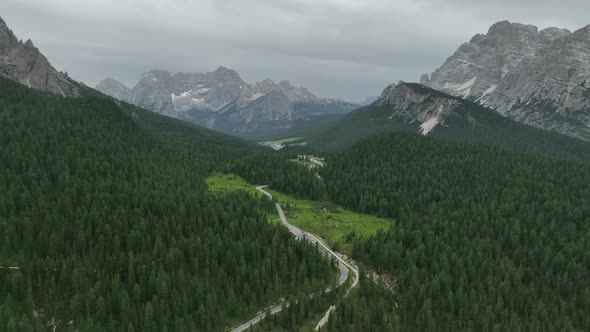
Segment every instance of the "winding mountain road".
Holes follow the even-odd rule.
[[[282,222],[296,238],[305,240],[313,245],[317,245],[318,250],[326,256],[335,258],[338,263],[338,267],[340,271],[340,276],[336,287],[343,285],[351,273],[354,278],[349,289],[347,290],[347,294],[352,289],[358,285],[359,279],[359,273],[357,268],[352,265],[337,253],[334,252],[314,235],[303,231],[296,227],[288,223],[283,210],[279,203],[276,203],[276,209]],[[242,332],[266,318],[269,312],[272,316],[287,307],[285,304],[278,304],[268,308],[250,320],[232,329],[231,332]],[[332,306],[316,326],[316,331],[327,322],[330,312],[335,308]],[[263,189],[269,186],[256,186],[256,190],[262,193],[272,200],[273,195]],[[326,289],[327,293],[332,290],[332,286]],[[312,298],[315,294],[310,295]]]

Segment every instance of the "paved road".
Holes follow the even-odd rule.
[[[276,202],[276,208],[282,222],[295,237],[299,239],[303,239],[314,245],[317,243],[318,250],[320,250],[324,255],[335,258],[338,263],[338,267],[340,271],[340,276],[336,287],[338,287],[345,283],[351,271],[352,271],[354,279],[348,292],[353,288],[356,287],[359,281],[358,270],[345,260],[341,256],[334,252],[316,237],[313,234],[307,233],[288,223],[281,206]],[[262,312],[250,320],[233,329],[232,332],[241,332],[246,330],[252,326],[258,323],[266,317],[269,310],[272,316],[273,315],[281,311],[286,307],[282,304],[278,304],[273,306]],[[263,189],[268,186],[259,186],[255,189],[262,193],[271,199],[272,199],[272,195]],[[318,324],[318,328],[322,326],[327,322],[331,308]],[[331,286],[326,291],[332,291]],[[312,298],[315,294],[310,295]]]

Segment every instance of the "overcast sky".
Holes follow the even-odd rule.
[[[0,14],[20,39],[32,39],[58,70],[69,72],[72,77],[93,86],[105,77],[113,77],[132,87],[138,81],[141,73],[151,69],[165,69],[174,72],[208,72],[221,65],[236,69],[247,82],[270,78],[277,81],[287,79],[297,85],[305,86],[318,95],[356,101],[372,95],[379,95],[385,86],[398,80],[417,81],[421,74],[433,72],[463,42],[468,41],[475,33],[485,33],[491,24],[504,19],[543,27],[556,26],[575,30],[590,23],[590,1],[586,0],[340,0],[1,0]]]

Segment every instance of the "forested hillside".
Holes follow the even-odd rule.
[[[320,177],[316,176],[317,171],[309,169],[290,158],[295,158],[298,156],[284,153],[260,152],[250,154],[231,163],[227,168],[228,172],[238,174],[251,183],[268,185],[274,189],[288,194],[292,194],[304,198],[308,198],[316,200],[324,198],[326,193],[324,184]]]
[[[400,320],[398,314],[396,297],[393,291],[375,283],[366,277],[366,271],[361,271],[359,286],[357,290],[344,299],[330,317],[327,325],[321,331],[338,332],[368,331],[391,332],[400,331]],[[420,331],[435,331],[430,325],[431,329],[423,329]]]
[[[374,267],[378,272],[390,274],[397,281],[397,313],[401,330],[553,331],[564,330],[569,331],[590,329],[590,189],[590,167],[586,164],[511,153],[496,148],[446,142],[408,134],[388,134],[369,138],[341,153],[331,156],[322,172],[329,196],[336,202],[360,211],[391,217],[396,220],[391,229],[366,239],[356,239],[353,249],[354,257]],[[389,306],[382,309],[387,312],[395,309]]]
[[[454,106],[445,106],[453,110],[428,132],[428,136],[450,141],[465,142],[498,146],[518,152],[548,155],[564,159],[590,160],[590,143],[560,134],[525,125],[507,118],[476,103],[443,93],[418,84],[404,83],[395,88],[404,90],[402,100],[388,101],[384,96],[381,101],[357,110],[347,115],[319,133],[309,134],[309,149],[323,151],[339,151],[356,143],[361,139],[372,135],[395,131],[419,133],[423,124],[414,117],[420,115],[428,107],[445,109],[443,102]],[[404,94],[408,91],[418,96],[415,102]]]
[[[323,288],[334,279],[333,267],[314,248],[296,241],[283,228],[268,223],[265,214],[273,205],[243,192],[210,197],[203,180],[213,169],[243,155],[252,148],[236,140],[198,128],[183,126],[177,122],[97,96],[67,99],[50,96],[6,80],[0,81],[0,260],[0,330],[17,331],[47,330],[57,326],[57,330],[106,331],[221,330],[283,296]]]

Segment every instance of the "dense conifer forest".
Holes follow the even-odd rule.
[[[361,271],[360,277],[359,288],[337,306],[335,311],[331,315],[327,325],[321,331],[340,332],[369,331],[378,331],[389,332],[400,331],[400,321],[398,315],[396,297],[394,291],[390,289],[386,289],[382,284],[377,284],[365,277],[365,271]],[[415,330],[431,331],[436,329],[417,329]]]
[[[0,330],[17,331],[50,330],[57,325],[58,330],[103,331],[223,330],[281,297],[322,289],[335,280],[335,272],[330,262],[310,246],[293,239],[284,228],[268,223],[265,214],[274,207],[270,202],[241,192],[219,196],[209,195],[203,179],[215,168],[243,155],[252,149],[248,144],[192,126],[184,127],[178,122],[98,96],[72,99],[53,97],[6,80],[0,80],[0,266]]]
[[[321,178],[316,176],[317,170],[311,170],[296,162],[297,155],[292,153],[262,152],[252,153],[229,164],[226,171],[238,174],[249,182],[252,183],[268,185],[275,190],[305,198],[317,200],[325,196],[325,186]]]
[[[331,303],[339,303],[324,331],[427,331],[584,330],[590,329],[590,168],[589,164],[510,152],[494,147],[448,142],[398,132],[375,136],[329,156],[319,174],[295,162],[292,153],[269,153],[242,141],[158,115],[96,94],[73,99],[55,97],[0,79],[0,270],[0,330],[21,331],[45,330],[57,325],[59,330],[132,331],[188,330],[221,331],[282,297],[293,299],[290,308],[256,329],[290,331],[315,320]],[[395,287],[387,290],[362,276],[359,288],[341,301],[339,292],[304,300],[306,295],[326,288],[335,279],[335,268],[311,246],[293,239],[283,227],[268,222],[266,215],[275,208],[270,201],[241,191],[215,195],[208,193],[204,178],[216,169],[237,173],[253,184],[269,184],[274,189],[308,199],[328,199],[351,209],[394,219],[391,227],[365,239],[351,235],[354,259],[394,281]]]
[[[396,294],[397,307],[385,306],[381,309],[385,315],[394,309],[398,316],[400,330],[418,330],[529,331],[588,330],[590,326],[590,185],[590,167],[586,164],[518,154],[490,147],[444,142],[408,134],[388,134],[373,137],[329,158],[321,173],[324,178],[329,196],[336,202],[359,211],[390,217],[396,220],[390,229],[369,238],[355,240],[353,251],[355,258],[367,264],[381,273],[389,274],[397,280]],[[336,325],[350,320],[349,316],[340,312]],[[381,329],[379,324],[366,330]],[[351,310],[346,306],[339,311]]]

